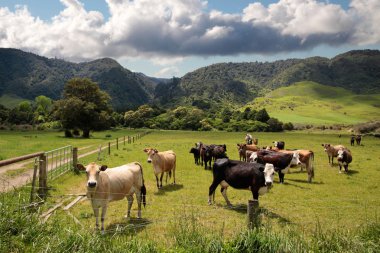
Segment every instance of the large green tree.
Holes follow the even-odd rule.
[[[98,130],[107,128],[110,124],[110,115],[112,111],[110,105],[110,96],[105,92],[100,90],[99,86],[97,84],[86,78],[75,78],[68,81],[64,87],[63,98],[55,102],[55,114],[58,120],[60,120],[65,129],[79,129],[83,131],[83,137],[90,138],[90,130]]]

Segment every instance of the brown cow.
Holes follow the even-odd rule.
[[[145,147],[144,152],[146,152],[148,156],[147,162],[153,164],[154,173],[156,177],[157,186],[158,188],[162,188],[162,181],[164,172],[167,172],[166,178],[166,182],[167,184],[167,180],[168,174],[170,178],[173,171],[173,184],[175,184],[175,180],[176,158],[176,154],[172,150],[160,152],[159,153],[157,149],[150,148],[146,148]],[[158,174],[162,173],[161,174],[160,179],[160,183],[159,185]]]
[[[324,146],[324,151],[327,153],[329,161],[329,164],[333,165],[333,158],[338,156],[338,152],[341,148],[345,149],[346,148],[342,145],[337,145],[333,146],[330,144],[322,144],[323,148]],[[330,161],[331,159],[331,163]]]
[[[146,200],[145,202],[146,189],[144,184],[143,171],[141,164],[137,162],[127,164],[117,167],[108,169],[105,165],[100,166],[93,162],[85,167],[81,164],[76,165],[78,169],[86,171],[87,175],[87,198],[90,199],[96,220],[96,227],[98,230],[99,224],[98,220],[99,214],[99,209],[102,208],[101,219],[101,230],[104,234],[104,222],[108,203],[126,198],[128,199],[128,208],[126,217],[130,217],[130,212],[133,201],[133,194],[135,192],[138,203],[138,218],[141,218],[141,202],[145,207]]]
[[[314,178],[314,155],[313,151],[309,150],[279,150],[278,152],[284,153],[288,153],[293,154],[296,152],[300,153],[299,154],[299,161],[302,163],[298,164],[295,164],[294,162],[290,165],[293,167],[300,166],[301,168],[301,172],[305,167],[308,174],[308,182],[310,183],[312,182],[312,178]]]
[[[344,167],[346,174],[348,171],[348,164],[352,162],[352,156],[351,151],[345,148],[342,148],[338,150],[338,154],[337,158],[339,166],[339,173],[341,170],[342,166]]]

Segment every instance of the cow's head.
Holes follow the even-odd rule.
[[[296,152],[294,152],[292,158],[291,164],[295,164],[300,165],[301,163],[300,158],[299,160],[300,156],[300,155],[298,151]]]
[[[328,144],[322,144],[322,148],[323,147],[325,152],[327,152],[327,151],[330,147],[332,145]]]
[[[277,141],[273,141],[274,147],[277,147],[278,143]]]
[[[265,185],[270,188],[273,186],[273,181],[275,170],[273,164],[267,163],[266,162],[264,171],[263,171],[265,179]]]
[[[147,162],[150,163],[152,162],[155,156],[158,152],[158,150],[156,149],[150,149],[146,151],[144,150],[147,154],[148,156]]]
[[[107,168],[107,166],[105,165],[100,166],[93,162],[84,167],[82,164],[77,164],[77,165],[78,170],[85,171],[86,171],[87,175],[87,187],[90,188],[96,188],[99,177],[99,175],[101,171],[105,171]]]
[[[338,150],[338,154],[337,159],[338,161],[342,161],[344,156],[344,151],[342,148]]]
[[[250,161],[253,162],[257,162],[258,157],[257,152],[252,152],[252,154],[250,156]]]

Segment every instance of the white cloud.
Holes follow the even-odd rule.
[[[170,58],[180,59],[193,55],[203,56],[224,55],[233,55],[245,53],[260,53],[264,54],[309,49],[322,44],[340,45],[345,44],[363,45],[380,43],[380,16],[380,2],[376,0],[352,0],[348,10],[325,1],[309,0],[281,0],[266,7],[258,2],[248,5],[241,14],[228,14],[217,11],[206,12],[207,2],[198,0],[136,0],[132,1],[116,0],[106,0],[109,7],[110,16],[107,21],[99,11],[87,11],[79,0],[60,0],[65,8],[49,21],[43,21],[32,16],[25,5],[18,8],[13,12],[6,8],[0,8],[0,47],[14,47],[51,57],[56,56],[75,61],[104,57],[123,58],[147,58],[160,63],[161,66],[171,66]]]
[[[157,72],[156,72],[154,76],[157,77],[167,78],[169,77],[178,76],[180,72],[178,67],[172,66],[168,67],[163,68]]]

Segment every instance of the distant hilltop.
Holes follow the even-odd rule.
[[[358,94],[367,94],[380,93],[380,50],[355,50],[338,55],[331,59],[320,57],[313,57],[305,59],[290,59],[271,62],[225,63],[213,64],[188,73],[181,78],[163,79],[149,77],[141,73],[135,73],[123,67],[113,59],[105,58],[83,63],[73,63],[57,59],[50,59],[15,49],[9,49],[1,48],[0,53],[0,96],[8,95],[26,99],[33,99],[37,96],[44,95],[54,99],[59,99],[63,90],[64,84],[73,77],[87,77],[98,83],[101,89],[109,93],[112,99],[112,106],[120,112],[143,104],[152,103],[167,107],[182,105],[192,105],[200,102],[209,103],[215,103],[226,102],[238,105],[242,105],[277,88],[287,86],[300,81],[311,81],[330,86],[343,88]]]

